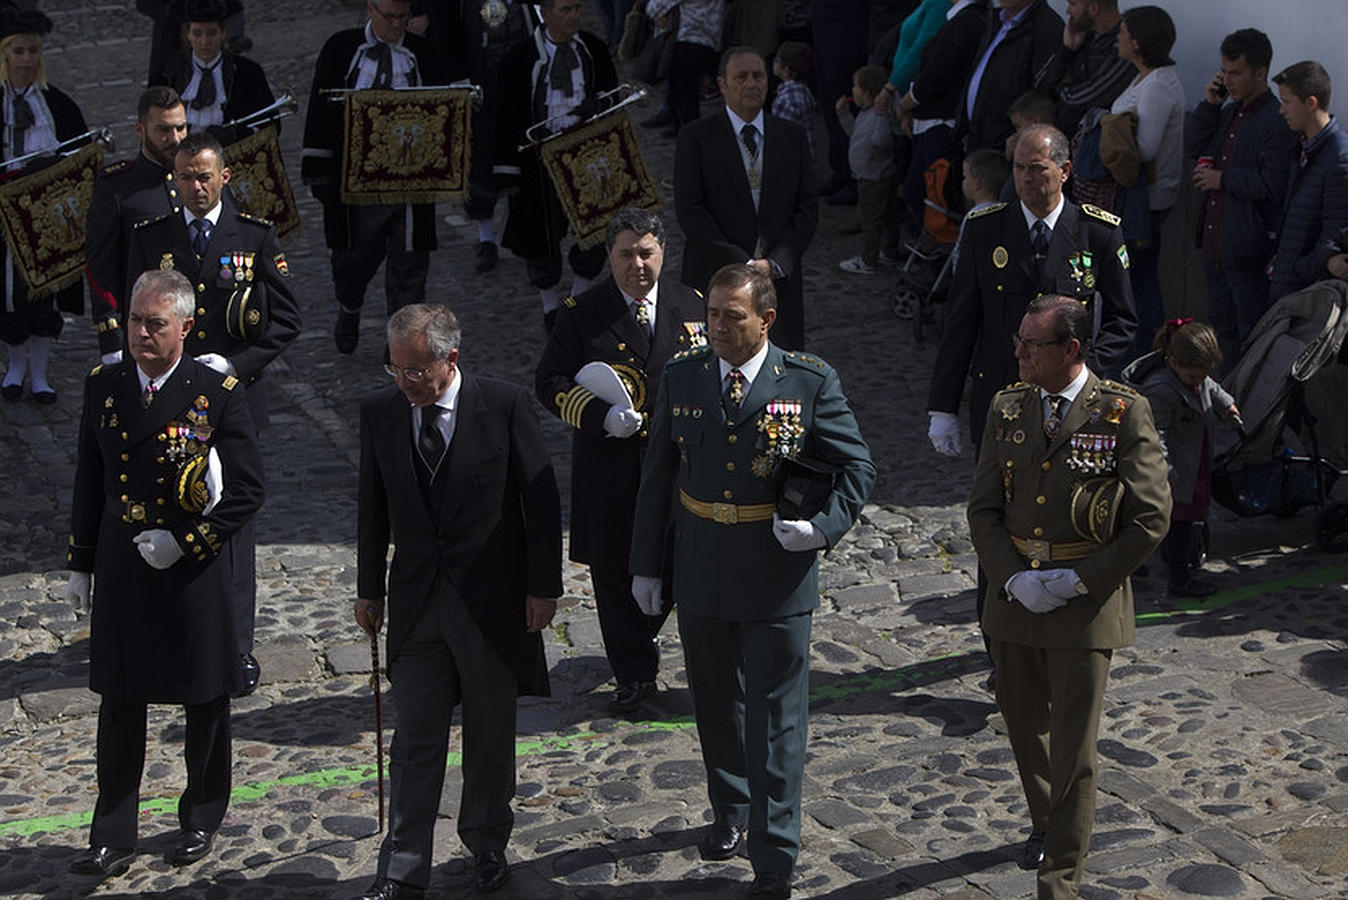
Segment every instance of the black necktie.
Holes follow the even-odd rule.
[[[756,159],[759,145],[758,146],[757,129],[751,124],[745,124],[741,130],[741,137],[748,151],[751,160]]]
[[[210,240],[211,224],[208,219],[202,218],[193,219],[190,227],[192,244],[195,254],[199,257],[204,257]]]
[[[422,407],[420,435],[417,442],[419,452],[428,470],[434,473],[446,448],[444,436],[439,426],[439,419],[449,410],[437,405]]]
[[[1051,231],[1047,223],[1040,219],[1035,221],[1031,231],[1031,239],[1032,247],[1036,255],[1042,257],[1047,255],[1051,236]]]
[[[572,71],[578,66],[578,60],[571,42],[556,44],[553,63],[550,73],[550,86],[567,97],[573,96],[574,88]]]
[[[36,119],[27,98],[27,90],[22,93],[14,93],[13,98],[13,147],[15,156],[23,154],[26,131],[36,124]]]
[[[191,102],[191,107],[196,110],[202,110],[214,107],[217,101],[217,93],[214,75],[215,69],[221,64],[218,56],[216,63],[207,67],[197,67],[200,77],[197,93]]]
[[[390,46],[382,41],[377,40],[373,46],[367,50],[367,54],[376,62],[376,72],[372,87],[382,89],[386,89],[392,87],[392,51]]]
[[[1061,425],[1063,417],[1068,401],[1066,397],[1059,395],[1051,395],[1046,398],[1049,403],[1050,412],[1044,423],[1044,432],[1050,439],[1054,437]]]

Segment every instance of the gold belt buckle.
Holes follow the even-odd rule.
[[[737,506],[733,503],[715,502],[712,505],[712,519],[719,524],[728,525],[733,525],[738,524],[739,518]]]
[[[1040,539],[1027,539],[1025,555],[1030,559],[1042,562],[1052,562],[1051,542]]]

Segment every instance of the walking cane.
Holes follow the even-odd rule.
[[[379,811],[378,824],[378,831],[383,832],[385,823],[384,818],[384,769],[382,731],[382,721],[378,637],[377,632],[370,635],[370,646],[372,663],[371,684],[374,696],[376,728],[376,749]]]

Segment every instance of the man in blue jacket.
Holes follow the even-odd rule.
[[[1195,242],[1203,254],[1209,302],[1209,317],[1219,339],[1226,371],[1236,364],[1240,347],[1268,305],[1267,262],[1273,251],[1296,137],[1279,116],[1279,105],[1266,83],[1273,49],[1266,35],[1256,29],[1242,29],[1225,37],[1220,46],[1221,66],[1208,85],[1190,120],[1187,151],[1201,160],[1191,176],[1195,186],[1206,193]]]

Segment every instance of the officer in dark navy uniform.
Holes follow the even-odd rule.
[[[666,619],[672,600],[672,580],[665,578],[665,600],[658,615],[646,616],[632,597],[627,563],[642,459],[646,446],[647,418],[662,369],[673,353],[703,344],[705,311],[700,295],[675,280],[661,280],[665,242],[664,224],[657,214],[631,208],[614,215],[605,232],[612,276],[579,296],[565,299],[536,371],[535,390],[543,405],[573,428],[570,559],[589,565],[604,644],[617,687],[610,708],[618,715],[630,715],[654,692],[659,655],[654,639]],[[609,364],[623,380],[633,404],[631,409],[602,399],[574,380],[579,370],[591,361]]]
[[[288,274],[288,266],[271,222],[240,212],[226,188],[230,171],[223,166],[220,143],[210,132],[196,132],[183,139],[176,154],[174,179],[183,202],[182,208],[134,225],[128,263],[130,270],[175,269],[192,280],[196,299],[193,327],[185,338],[185,352],[224,374],[238,377],[246,387],[251,416],[259,428],[268,416],[263,371],[299,334],[300,314]],[[256,595],[254,530],[250,523],[233,535],[237,632],[246,693],[256,686],[260,668],[252,655]]]
[[[171,87],[152,87],[143,92],[138,100],[136,132],[140,140],[140,151],[133,160],[117,162],[105,168],[95,185],[86,224],[86,272],[90,286],[92,318],[104,363],[120,361],[124,343],[121,328],[126,308],[126,288],[129,283],[125,262],[133,224],[182,208],[170,175],[177,146],[187,132],[187,120],[181,99]]]

